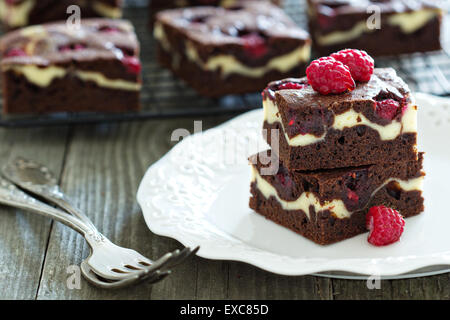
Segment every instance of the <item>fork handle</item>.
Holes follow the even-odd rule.
[[[62,223],[78,232],[84,236],[92,234],[92,229],[83,222],[76,218],[60,210],[54,208],[28,195],[9,182],[4,179],[0,178],[0,204],[21,209],[42,215],[53,219]]]
[[[35,188],[31,185],[27,186],[27,190],[33,193],[54,204],[58,207],[68,212],[69,216],[65,213],[66,216],[73,218],[82,222],[87,229],[83,234],[86,240],[92,248],[93,247],[107,240],[98,230],[88,217],[72,205],[65,194],[58,188],[53,191],[51,189],[43,188]]]
[[[34,161],[21,158],[17,158],[17,159],[6,164],[1,170],[4,177],[15,185],[32,194],[46,200],[71,214],[83,222],[87,226],[91,227],[93,233],[99,233],[94,225],[88,217],[73,206],[65,194],[60,188],[54,175],[48,168]]]
[[[59,190],[58,194],[44,191],[38,194],[44,198],[44,199],[54,204],[58,207],[68,212],[82,221],[93,230],[90,231],[100,234],[95,226],[89,218],[83,213],[74,207],[70,202],[66,195]]]

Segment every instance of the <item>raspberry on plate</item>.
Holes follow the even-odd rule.
[[[369,81],[374,71],[374,59],[364,51],[355,49],[345,49],[331,55],[334,59],[341,62],[349,68],[353,78],[356,81],[365,82]]]
[[[391,244],[398,241],[403,233],[405,222],[401,214],[396,210],[382,206],[371,207],[366,217],[366,226],[369,231],[368,242],[376,246],[383,246]]]
[[[306,71],[308,81],[316,92],[326,95],[331,93],[333,94],[337,94],[353,90],[355,87],[355,83],[348,67],[331,57],[323,57],[316,60],[312,61]]]

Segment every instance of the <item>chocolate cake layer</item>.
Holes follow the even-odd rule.
[[[376,69],[369,83],[359,83],[353,91],[337,95],[322,95],[314,91],[307,83],[306,78],[298,79],[287,79],[271,83],[263,93],[264,119],[264,134],[267,141],[290,170],[309,170],[339,168],[381,163],[393,163],[399,161],[413,161],[417,159],[417,108],[406,84],[398,77],[393,69]],[[396,108],[387,114],[382,105],[386,102]]]
[[[134,91],[113,89],[99,86],[94,82],[88,80],[84,81],[75,76],[67,76],[53,81],[47,86],[43,88],[38,88],[28,82],[26,78],[11,71],[3,78],[4,98],[3,113],[8,114],[49,113],[60,112],[115,112],[137,111],[140,105],[139,91]],[[69,90],[73,88],[76,90]]]
[[[269,164],[262,165],[266,163],[265,153],[261,153],[250,158],[252,166],[252,175],[250,207],[267,218],[294,231],[319,244],[328,244],[352,237],[366,231],[365,220],[365,215],[372,206],[384,205],[398,210],[405,218],[416,215],[423,211],[422,185],[424,175],[422,171],[423,154],[419,154],[418,160],[400,162],[393,164],[383,164],[341,169],[310,171],[311,172],[290,171],[275,157],[271,160],[279,165],[270,175],[263,175],[263,168],[268,168]],[[267,154],[269,158],[273,155],[268,150]]]
[[[315,48],[320,55],[326,55],[345,48],[363,49],[373,56],[392,55],[407,53],[432,51],[441,49],[440,39],[443,11],[438,5],[436,1],[424,0],[387,0],[383,1],[365,0],[308,0],[309,27]]]
[[[204,83],[212,83],[216,84],[229,83],[225,86],[209,89],[198,90],[201,94],[214,97],[228,94],[259,91],[263,88],[263,79],[277,79],[268,76],[287,75],[299,70],[301,75],[310,56],[310,45],[309,34],[295,26],[294,22],[280,9],[268,3],[257,3],[251,0],[232,10],[216,7],[200,7],[185,9],[178,9],[165,11],[158,14],[154,30],[155,37],[159,44],[159,60],[196,89],[202,88]],[[233,81],[233,79],[244,79],[247,83]],[[266,21],[264,27],[259,21]]]
[[[0,46],[3,94],[4,98],[3,113],[37,113],[63,111],[73,112],[82,111],[109,111],[114,112],[140,109],[139,96],[141,85],[139,54],[139,47],[133,27],[129,22],[122,20],[98,19],[83,19],[80,29],[68,28],[64,22],[33,26],[11,32],[0,39]]]
[[[122,6],[123,0],[0,0],[0,19],[7,28],[15,28],[60,20],[65,20],[71,15],[67,13],[67,8],[72,5],[76,5],[80,8],[81,14],[81,18],[97,17],[118,18],[122,17]]]

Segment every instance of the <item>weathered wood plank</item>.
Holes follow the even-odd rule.
[[[49,233],[51,228],[51,220],[29,213],[0,206],[0,299],[34,299],[37,293],[41,271],[45,255]],[[36,160],[47,165],[59,176],[62,166],[68,132],[68,128],[49,128],[45,129],[0,129],[0,164],[16,157],[21,156]]]
[[[278,299],[282,300],[299,299],[331,299],[331,288],[329,279],[310,276],[296,277],[281,276],[267,272],[243,263],[233,262],[230,267],[229,282],[229,299]]]
[[[380,289],[369,289],[366,280],[349,280],[333,279],[332,284],[333,292],[332,290],[333,299],[340,300],[357,300],[361,299],[364,300],[371,299],[369,300],[392,299],[392,285],[390,281],[381,281],[380,285]]]
[[[392,299],[412,300],[421,299],[432,300],[450,300],[450,274],[444,274],[430,277],[424,277],[412,279],[396,280],[391,281]]]
[[[380,289],[368,289],[366,281],[337,280],[333,280],[333,294],[335,299],[390,299],[401,300],[424,299],[441,299],[445,300],[450,299],[450,275],[448,274],[434,276],[399,280],[382,280],[380,283]]]

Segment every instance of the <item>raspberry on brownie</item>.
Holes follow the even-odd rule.
[[[67,8],[72,5],[80,6],[82,18],[95,17],[118,18],[122,17],[122,4],[123,0],[38,0],[0,0],[0,19],[7,28],[16,28],[31,25],[40,24],[51,21],[64,20],[68,18]]]
[[[356,167],[326,170],[308,171],[296,171],[288,170],[282,162],[278,162],[278,171],[272,175],[265,175],[262,169],[272,165],[266,161],[267,155],[272,159],[270,150],[250,157],[252,172],[250,207],[258,213],[271,220],[321,245],[329,244],[352,237],[367,231],[366,222],[369,208],[382,205],[387,206],[399,211],[403,217],[410,217],[421,213],[424,209],[422,193],[422,187],[424,176],[422,170],[423,154],[418,154],[418,159],[409,161],[403,161],[391,164],[382,163]],[[371,226],[373,244],[387,244],[397,240],[401,233],[397,225],[402,217],[395,219],[389,228],[396,232],[391,234],[388,238],[380,236],[380,231],[382,227],[377,224]],[[382,219],[388,220],[378,214],[375,218],[377,223]]]
[[[311,43],[307,32],[297,27],[293,21],[279,8],[267,2],[259,1],[244,1],[237,7],[227,9],[220,7],[199,7],[162,11],[157,15],[154,31],[158,44],[158,58],[161,64],[170,69],[202,95],[210,97],[217,97],[229,94],[238,94],[263,90],[268,82],[277,79],[302,75],[309,60]]]
[[[331,57],[323,57],[311,62],[306,71],[308,82],[314,90],[322,94],[337,94],[353,90],[355,87],[355,83],[350,70],[347,66]]]
[[[308,0],[309,27],[315,48],[320,55],[326,55],[344,48],[354,48],[363,49],[374,56],[441,50],[440,38],[443,10],[438,6],[437,1],[427,0]],[[378,19],[377,13],[381,13]]]
[[[264,127],[267,133],[266,138],[270,145],[279,144],[279,155],[285,166],[291,170],[312,170],[338,168],[383,163],[394,163],[400,161],[417,161],[417,107],[408,87],[392,68],[377,68],[368,82],[357,82],[355,89],[336,95],[324,95],[314,90],[305,78],[297,79],[287,79],[270,83],[263,93]],[[272,141],[271,129],[279,130],[278,139]]]
[[[94,111],[103,112],[116,112],[136,110],[140,108],[139,96],[141,85],[139,54],[139,45],[132,25],[128,21],[105,19],[83,19],[79,29],[68,28],[65,22],[47,24],[28,27],[11,32],[2,37],[0,41],[0,48],[3,91],[3,113],[33,113]]]

